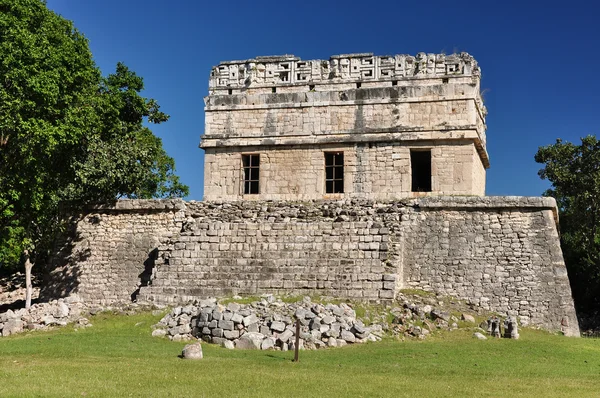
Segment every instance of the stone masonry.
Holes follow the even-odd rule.
[[[167,201],[118,201],[115,205],[90,209],[74,220],[73,237],[55,260],[49,283],[45,284],[42,296],[77,294],[87,302],[103,304],[134,299],[157,303],[172,304],[235,294],[283,293],[314,294],[344,298],[385,301],[394,299],[402,288],[417,288],[449,295],[472,302],[499,313],[518,317],[520,322],[578,335],[578,327],[566,270],[561,254],[556,226],[556,206],[551,198],[497,197],[430,197],[403,201],[387,202],[363,200],[290,202],[276,201],[199,202]]]
[[[485,197],[485,169],[489,166],[485,133],[485,110],[480,93],[480,69],[469,54],[437,55],[420,53],[414,56],[339,55],[326,60],[303,61],[295,56],[267,57],[221,63],[212,70],[206,106],[206,124],[201,146],[205,151],[205,202],[127,200],[90,208],[74,217],[53,261],[41,297],[63,297],[75,293],[92,305],[134,301],[170,304],[193,302],[204,298],[248,294],[307,294],[375,301],[393,301],[404,288],[422,289],[462,299],[528,324],[576,335],[580,334],[557,230],[557,210],[553,198]]]
[[[205,200],[299,200],[361,198],[385,200],[428,195],[485,195],[485,170],[489,165],[485,133],[485,110],[480,93],[480,70],[475,60],[466,53],[448,55],[420,53],[416,55],[374,56],[370,54],[335,55],[328,60],[304,60],[290,55],[224,62],[213,69],[205,102],[205,131],[200,145],[205,151]],[[343,154],[343,188],[328,192],[325,153]],[[257,155],[260,159],[257,192],[248,191],[244,184],[249,178],[244,169],[244,155]],[[412,178],[421,166],[410,159],[413,152],[428,152],[426,171],[429,188],[415,187]]]

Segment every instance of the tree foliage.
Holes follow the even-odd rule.
[[[103,78],[94,62],[86,38],[67,20],[50,11],[42,0],[0,0],[0,268],[18,264],[23,253],[29,253],[34,260],[45,256],[59,224],[59,204],[68,203],[75,208],[91,201],[102,201],[123,197],[141,198],[185,196],[188,189],[174,173],[174,162],[163,149],[161,140],[152,133],[146,123],[163,123],[170,117],[161,111],[157,102],[139,95],[144,88],[142,79],[120,62],[113,74]]]
[[[588,136],[581,139],[581,146],[559,140],[555,144],[539,148],[535,158],[536,162],[545,164],[538,174],[543,179],[548,179],[553,186],[543,194],[556,198],[560,217],[561,243],[577,308],[587,310],[600,308],[600,143],[595,136]]]

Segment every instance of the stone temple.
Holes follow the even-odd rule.
[[[433,54],[378,56],[369,53],[332,56],[329,60],[302,60],[291,55],[224,62],[212,69],[205,109],[206,114],[205,131],[200,145],[205,151],[205,200],[290,200],[364,198],[383,200],[429,195],[485,195],[485,170],[490,166],[486,149],[485,122],[486,110],[480,94],[480,70],[474,58],[465,53],[449,55]]]
[[[579,330],[557,228],[558,212],[553,198],[485,196],[485,171],[489,166],[485,135],[485,110],[480,93],[480,69],[470,54],[436,55],[422,53],[415,56],[340,55],[326,60],[303,61],[295,56],[267,57],[221,63],[212,70],[205,104],[206,124],[200,146],[205,150],[205,201],[199,202],[178,200],[124,200],[89,208],[71,218],[71,228],[60,243],[41,294],[45,297],[77,294],[88,303],[106,304],[132,300],[162,304],[186,303],[204,298],[242,294],[306,294],[384,302],[393,300],[402,289],[419,289],[456,297],[502,315],[514,316],[521,325],[533,325],[578,336]]]

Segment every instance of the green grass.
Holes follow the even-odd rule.
[[[414,397],[518,397],[598,397],[600,393],[600,339],[573,339],[531,330],[522,330],[521,340],[494,339],[479,341],[471,337],[472,331],[449,332],[430,340],[398,342],[394,340],[335,349],[300,352],[300,363],[292,363],[293,352],[253,351],[231,351],[207,344],[203,346],[205,359],[201,361],[188,361],[177,358],[184,344],[150,337],[150,326],[159,319],[150,315],[120,316],[102,314],[91,318],[92,328],[76,331],[69,327],[47,332],[37,332],[0,339],[0,397],[27,396],[54,396],[59,397],[84,396],[247,397],[343,397]]]

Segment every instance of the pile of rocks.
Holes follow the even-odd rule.
[[[190,305],[183,307],[176,307],[157,324],[152,334],[156,336],[168,336],[171,340],[179,341],[198,338],[211,343],[222,345],[227,348],[252,349],[267,349],[286,350],[295,348],[296,320],[300,323],[299,349],[314,349],[326,347],[340,347],[348,344],[380,340],[384,332],[381,324],[366,326],[356,316],[354,309],[348,304],[324,304],[312,303],[308,297],[296,303],[285,303],[269,294],[259,301],[249,304],[230,303],[226,305],[217,303],[216,299],[203,300],[197,305]]]
[[[52,326],[63,326],[75,322],[82,327],[86,327],[91,326],[87,318],[83,317],[84,309],[84,305],[77,296],[72,296],[64,299],[60,299],[45,303],[33,304],[30,309],[9,310],[0,314],[0,335],[5,337],[14,334],[29,330],[47,329]]]
[[[433,332],[440,329],[457,329],[459,318],[446,311],[434,308],[430,305],[417,305],[409,302],[405,302],[402,307],[398,307],[392,308],[390,312],[394,316],[392,321],[391,330],[392,334],[396,336],[413,337],[423,339]],[[470,322],[475,323],[474,317],[468,314],[462,314],[461,319]]]
[[[0,307],[4,307],[5,309],[14,308],[17,306],[22,307],[24,306],[26,296],[25,279],[25,273],[17,272],[14,274],[0,278]],[[32,277],[32,301],[36,301],[39,295],[40,288],[39,287],[38,279],[35,274]]]

